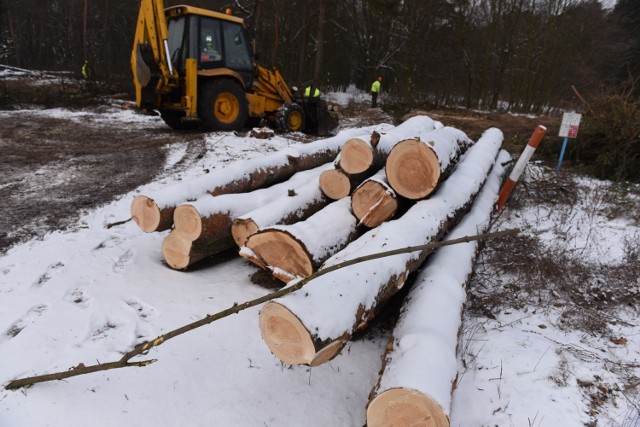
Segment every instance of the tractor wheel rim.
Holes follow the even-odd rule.
[[[293,131],[299,131],[302,125],[302,116],[300,112],[294,111],[289,116],[288,121],[288,125],[289,129]]]
[[[228,124],[234,122],[238,116],[239,112],[239,103],[236,97],[230,93],[226,92],[220,94],[216,99],[214,103],[214,114],[217,120],[221,121],[220,122]]]

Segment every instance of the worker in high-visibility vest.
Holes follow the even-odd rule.
[[[82,74],[85,79],[89,79],[91,76],[91,70],[89,65],[88,60],[85,59],[81,70]]]
[[[311,90],[311,86],[307,86],[304,92],[304,97],[309,97],[310,95]],[[320,92],[318,88],[315,88],[314,93],[314,97],[318,97],[320,96]]]
[[[371,107],[376,109],[377,105],[377,99],[380,91],[381,81],[382,83],[382,78],[380,75],[373,83],[371,87],[371,96],[372,94]]]

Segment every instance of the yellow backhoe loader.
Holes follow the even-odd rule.
[[[277,69],[271,70],[255,64],[250,48],[250,40],[242,19],[231,15],[184,5],[164,9],[163,0],[141,0],[140,8],[131,60],[138,107],[149,112],[158,111],[165,122],[173,129],[203,128],[207,130],[238,130],[244,127],[248,118],[264,119],[281,130],[306,132],[321,135],[329,134],[337,125],[337,114],[327,109],[326,102],[318,97],[306,97],[289,87]]]

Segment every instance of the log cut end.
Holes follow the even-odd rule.
[[[285,274],[275,274],[276,277],[286,283],[294,277],[307,277],[313,273],[313,263],[310,255],[302,243],[297,240],[290,234],[280,230],[274,229],[270,229],[253,234],[249,237],[244,245],[248,248],[274,272],[278,271]]]
[[[238,247],[242,247],[246,242],[249,237],[253,234],[258,231],[259,227],[252,219],[242,219],[238,218],[233,221],[231,230],[233,238]]]
[[[353,192],[352,199],[352,210],[357,219],[367,227],[374,228],[393,217],[398,207],[397,201],[385,186],[376,181],[371,180],[364,183]]]
[[[268,302],[260,312],[259,317],[259,325],[262,337],[272,353],[284,363],[289,364],[308,364],[312,362],[316,353],[313,341],[308,330],[306,329],[297,316],[280,304],[273,302]]]
[[[341,150],[339,165],[342,170],[348,174],[357,174],[365,172],[372,166],[374,159],[374,154],[371,145],[358,138],[351,138],[343,146]]]
[[[165,260],[170,267],[176,269],[186,269],[190,264],[190,255],[192,247],[192,241],[184,238],[182,234],[174,230],[162,241],[162,252]]]
[[[435,188],[440,178],[440,163],[434,151],[430,148],[428,144],[419,140],[410,139],[399,142],[391,151],[387,159],[386,166],[386,173],[389,184],[397,194],[412,200],[416,200],[421,199],[429,195]]]
[[[348,340],[339,339],[332,342],[328,345],[319,350],[313,359],[309,364],[309,366],[314,367],[318,366],[327,362],[334,358],[343,348],[347,341]]]
[[[131,216],[133,220],[140,228],[143,232],[151,232],[156,231],[159,227],[161,219],[161,214],[160,210],[153,199],[143,195],[135,197],[131,205]]]
[[[401,427],[405,426],[438,427],[450,427],[449,419],[440,405],[427,396],[415,390],[400,388],[386,390],[374,398],[367,407],[367,427]]]
[[[190,204],[184,204],[176,207],[174,214],[174,219],[175,229],[179,231],[185,239],[193,241],[199,238],[202,233],[202,218],[196,207]]]
[[[338,200],[348,196],[351,191],[351,183],[347,175],[340,170],[336,169],[325,170],[320,176],[319,181],[320,187],[323,193],[329,198],[333,200]]]

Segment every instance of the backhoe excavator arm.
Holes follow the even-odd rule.
[[[169,55],[167,22],[164,10],[163,0],[141,0],[134,42],[131,57],[131,62],[136,92],[136,101],[139,107],[154,107],[157,103],[157,95],[168,92],[175,84],[177,74],[172,65]]]

